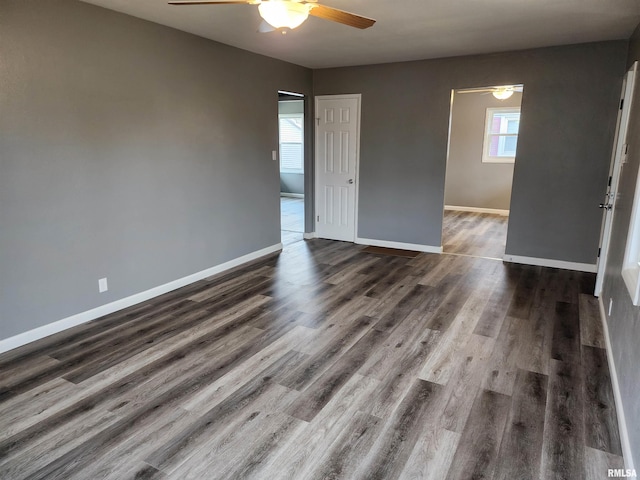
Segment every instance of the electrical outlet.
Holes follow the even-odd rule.
[[[99,279],[99,293],[102,293],[108,291],[108,287],[107,278],[101,278],[103,279]]]
[[[611,298],[609,299],[608,316],[611,316],[612,312],[613,304],[613,299]]]
[[[273,161],[277,161],[277,152],[278,151],[274,150],[272,152],[272,159]]]

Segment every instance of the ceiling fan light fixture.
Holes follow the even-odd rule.
[[[309,16],[310,5],[288,0],[266,0],[261,2],[258,6],[260,16],[268,23],[276,29],[285,28],[294,29],[303,23]]]
[[[492,94],[496,99],[503,100],[510,98],[513,95],[514,91],[512,87],[504,87],[492,92]]]

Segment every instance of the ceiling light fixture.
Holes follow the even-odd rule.
[[[311,4],[301,3],[289,0],[270,0],[262,1],[258,6],[260,16],[268,23],[276,29],[285,28],[293,29],[299,26],[308,18]]]
[[[492,93],[495,98],[500,100],[504,100],[510,98],[513,94],[514,92],[513,87],[502,87],[497,90],[493,92]]]

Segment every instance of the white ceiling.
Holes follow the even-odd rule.
[[[300,27],[284,35],[274,32],[266,34],[256,32],[261,20],[255,5],[171,6],[162,0],[82,0],[89,3],[125,13],[230,45],[311,68],[371,64],[496,52],[606,40],[628,39],[640,19],[640,0],[320,0],[323,4],[376,19],[378,23],[366,30],[360,30],[317,18],[311,17]]]

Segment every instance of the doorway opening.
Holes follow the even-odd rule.
[[[290,92],[278,91],[279,156],[281,240],[284,247],[303,240],[304,231],[305,193],[305,95]]]
[[[505,252],[513,174],[516,157],[523,89],[523,85],[506,85],[452,90],[444,205],[442,244],[444,253],[467,255],[498,259],[502,260]]]

